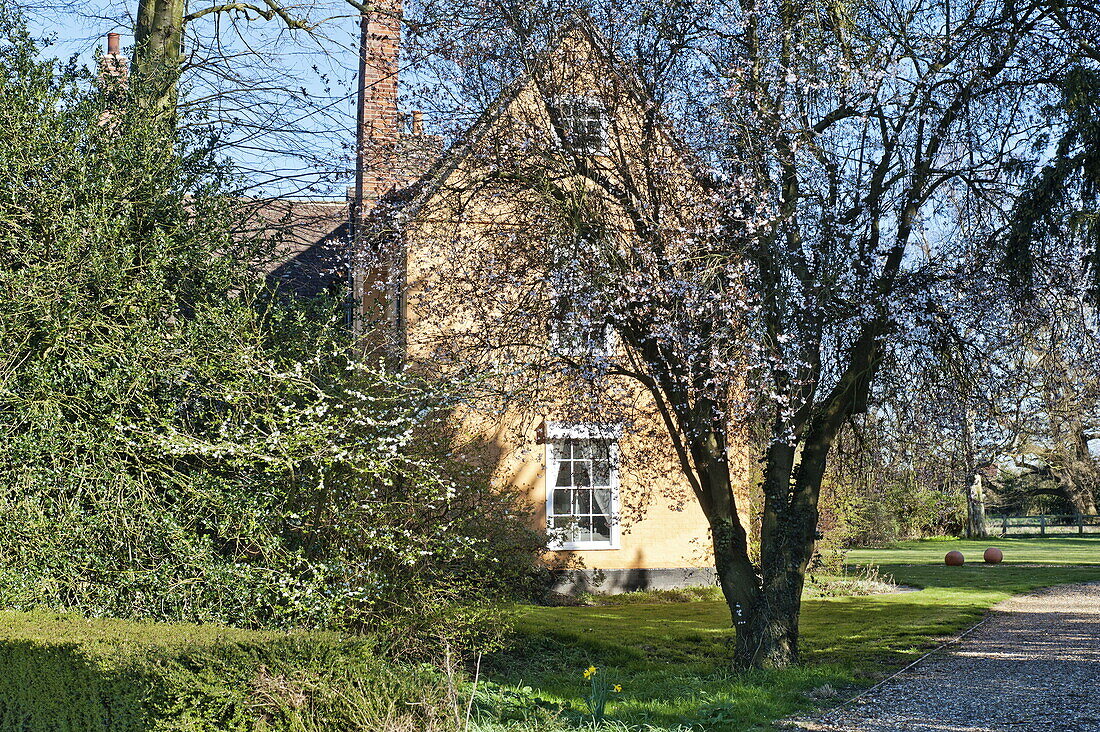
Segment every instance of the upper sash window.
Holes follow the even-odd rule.
[[[607,128],[608,124],[608,114],[603,105],[597,100],[590,97],[579,96],[562,98],[555,105],[556,110],[563,137],[564,147],[570,152],[580,155],[596,155],[606,153],[608,144]]]

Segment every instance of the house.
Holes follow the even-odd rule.
[[[423,175],[410,176],[404,156],[409,137],[399,122],[397,84],[400,1],[393,0],[369,19],[367,85],[362,114],[368,142],[361,154],[363,206],[353,218],[352,284],[356,322],[365,346],[453,384],[460,396],[446,421],[446,437],[455,451],[486,480],[526,493],[547,531],[554,562],[570,568],[558,589],[614,591],[711,583],[714,577],[707,523],[687,484],[653,399],[637,381],[622,375],[629,356],[603,318],[598,294],[588,284],[606,274],[589,254],[596,239],[630,249],[629,211],[600,192],[630,184],[635,163],[661,172],[664,188],[676,191],[681,203],[668,213],[673,226],[687,226],[697,194],[683,149],[653,115],[632,79],[610,64],[597,37],[580,23],[562,33],[537,74],[521,75]],[[729,451],[746,495],[751,466],[745,450]]]
[[[369,18],[366,89],[360,117],[368,142],[359,152],[358,185],[348,201],[255,200],[243,236],[273,241],[273,250],[255,266],[278,293],[344,296],[351,282],[353,321],[365,347],[454,385],[459,397],[440,431],[476,479],[526,494],[548,536],[551,564],[565,569],[558,590],[616,591],[713,583],[714,576],[707,522],[684,479],[663,422],[648,391],[617,371],[629,356],[606,322],[590,282],[606,274],[586,252],[597,239],[631,249],[629,213],[599,191],[626,185],[637,161],[647,174],[658,169],[680,204],[669,209],[672,227],[687,227],[698,192],[685,166],[688,154],[650,113],[649,105],[629,76],[619,73],[583,22],[562,32],[539,76],[520,75],[450,149],[424,130],[420,114],[400,115],[397,84],[400,0],[390,0]],[[739,466],[743,494],[750,481],[748,456],[731,449],[731,463]],[[103,67],[123,69],[114,37]]]
[[[312,297],[324,294],[342,298],[346,290],[347,244],[350,237],[350,209],[347,201],[254,198],[242,200],[245,215],[241,228],[233,233],[243,242],[268,244],[267,251],[252,252],[251,266],[256,274],[265,278],[272,291],[304,297]],[[114,124],[122,100],[117,97],[125,92],[130,81],[130,60],[122,53],[120,33],[111,32],[106,35],[106,51],[98,60],[98,83],[107,94],[107,106],[99,117],[103,125]],[[404,156],[409,161],[417,160],[416,156]]]

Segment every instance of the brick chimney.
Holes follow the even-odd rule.
[[[104,94],[104,108],[99,117],[99,125],[115,131],[121,117],[129,76],[129,59],[120,52],[120,33],[108,33],[107,38],[107,51],[98,61],[98,83]]]
[[[101,58],[99,64],[99,80],[106,85],[117,83],[125,85],[129,76],[129,59],[120,52],[120,34],[113,32],[107,34],[107,51]]]
[[[350,190],[351,234],[349,264],[351,291],[349,321],[354,333],[365,337],[362,345],[370,351],[402,359],[405,327],[404,321],[405,257],[403,237],[384,226],[372,226],[369,219],[381,199],[396,188],[407,186],[418,179],[443,148],[441,138],[425,134],[422,114],[414,112],[411,119],[411,132],[405,129],[405,121],[398,111],[398,82],[400,30],[402,18],[402,0],[373,0],[361,18],[355,186]]]
[[[402,0],[377,0],[371,4],[371,10],[361,16],[360,74],[357,119],[357,141],[356,198],[363,201],[363,210],[358,213],[359,219],[372,207],[374,202],[394,188],[398,181],[396,154],[401,131],[398,110],[398,64]]]
[[[398,62],[402,0],[372,0],[360,17],[359,71],[357,108],[355,184],[351,191],[350,221],[352,234],[349,273],[352,290],[350,325],[357,334],[370,333],[381,341],[371,345],[391,354],[401,331],[401,251],[392,247],[392,243],[372,237],[367,221],[378,200],[397,185],[398,144],[400,136],[398,108]]]

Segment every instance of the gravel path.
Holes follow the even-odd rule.
[[[905,732],[1100,731],[1100,582],[1056,587],[1009,599],[995,607],[990,617],[969,635],[853,701],[819,716],[793,721],[793,727],[833,732]]]

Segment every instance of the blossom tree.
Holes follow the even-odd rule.
[[[632,382],[648,394],[689,491],[709,520],[717,574],[736,629],[735,667],[781,667],[797,661],[800,594],[816,542],[820,485],[841,427],[872,407],[883,360],[958,320],[976,300],[958,295],[984,279],[992,283],[986,308],[999,307],[1001,251],[995,244],[1019,185],[1009,172],[1032,167],[1047,123],[1036,115],[1062,62],[1059,31],[1044,3],[967,0],[960,2],[840,3],[745,0],[733,2],[450,3],[440,0],[421,6],[418,43],[436,48],[443,85],[465,104],[534,87],[541,106],[491,140],[475,130],[461,148],[493,173],[462,184],[523,192],[526,217],[536,210],[545,230],[516,231],[515,216],[503,215],[498,228],[511,256],[531,264],[470,267],[472,244],[448,278],[494,275],[493,288],[480,279],[483,325],[468,350],[509,348],[511,364],[526,361],[541,378],[550,362],[599,389],[617,379]],[[613,352],[516,349],[517,339],[487,335],[533,319],[556,320],[565,276],[573,322],[593,332],[610,327],[621,346]],[[742,517],[744,485],[731,457],[744,445],[755,445],[763,496],[757,553]],[[567,97],[579,81],[590,85],[583,115]],[[596,51],[571,54],[580,37]],[[432,31],[447,28],[446,44]],[[576,275],[563,276],[563,258]]]

